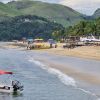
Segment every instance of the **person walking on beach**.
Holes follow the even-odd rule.
[[[30,41],[28,41],[27,50],[30,48]]]

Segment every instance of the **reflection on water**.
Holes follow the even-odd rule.
[[[14,98],[23,97],[23,94],[21,93],[15,92],[17,93],[13,92],[15,93],[0,93],[0,100],[13,100]]]
[[[23,93],[17,92],[13,92],[12,95],[14,97],[23,97]]]

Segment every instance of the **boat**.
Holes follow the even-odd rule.
[[[91,36],[85,37],[80,37],[80,41],[83,42],[100,42],[100,39],[96,39],[94,35],[93,37],[92,33]]]
[[[1,84],[0,85],[0,92],[3,93],[12,93],[20,91],[23,91],[23,85],[21,85],[21,83],[19,81],[15,80],[14,79],[11,83],[11,85]],[[12,72],[11,72],[0,70],[0,75],[8,74],[12,75],[14,73]]]

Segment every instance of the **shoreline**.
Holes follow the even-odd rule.
[[[100,98],[100,90],[98,90],[98,86],[100,89],[100,80],[99,76],[94,73],[88,73],[88,71],[85,72],[85,71],[80,68],[75,68],[72,66],[66,65],[62,63],[64,62],[60,63],[59,61],[50,61],[50,59],[46,59],[49,57],[40,56],[40,58],[39,58],[36,56],[35,60],[39,61],[45,64],[51,68],[52,68],[56,69],[60,71],[66,75],[68,75],[76,80],[77,80],[81,83],[80,87],[82,87],[86,89],[89,88],[91,90],[92,88],[92,92],[92,93],[96,93],[94,92],[93,91],[94,91],[98,92],[95,94],[98,95]],[[38,54],[39,53],[44,53],[42,54],[46,53],[52,56],[51,58],[56,56],[54,55],[58,55],[60,57],[69,57],[67,56],[71,57],[75,57],[85,59],[95,60],[100,61],[100,55],[97,55],[100,54],[100,47],[96,47],[92,46],[91,48],[91,46],[87,47],[86,46],[84,47],[79,47],[72,49],[64,49],[60,47],[56,48],[48,49],[35,50],[31,50],[33,53],[34,51]],[[13,48],[19,49],[19,46],[10,46],[13,44],[9,45],[6,47],[8,48],[14,49]],[[25,46],[24,48],[22,47],[25,51]],[[87,51],[90,50],[91,50],[92,48],[92,51]],[[94,54],[96,53],[97,51],[97,54]],[[84,53],[85,50],[85,55]],[[83,53],[82,55],[80,54]],[[95,69],[97,70],[96,67]]]
[[[35,50],[41,52],[45,52],[57,55],[66,56],[76,57],[80,58],[89,59],[96,60],[100,61],[100,47],[98,46],[99,47],[93,46],[85,46],[81,47],[77,47],[73,49],[66,49],[59,47],[61,48],[55,48],[47,49]]]
[[[90,74],[86,72],[83,72],[78,69],[73,68],[70,66],[71,67],[67,66],[61,64],[53,63],[45,59],[45,60],[40,59],[36,59],[41,62],[42,62],[51,68],[53,68],[57,69],[66,74],[70,76],[73,76],[74,78],[83,79],[81,80],[88,82],[86,83],[98,85],[100,84],[100,80],[99,77],[98,77],[95,75]]]
[[[100,88],[100,80],[99,76],[94,73],[88,73],[88,71],[86,72],[81,70],[77,68],[72,68],[74,67],[70,66],[63,64],[63,65],[58,62],[57,64],[57,62],[53,62],[45,58],[41,58],[42,57],[35,59],[35,60],[40,62],[47,66],[49,67],[47,68],[52,68],[59,71],[64,74],[74,79],[75,79],[76,83],[76,85],[79,86],[77,87],[81,89],[81,88],[94,94],[99,97],[100,97],[100,90],[97,89]]]
[[[77,57],[87,59],[91,59],[100,61],[100,46],[84,46],[78,47],[71,49],[67,49],[66,47],[65,49],[61,46],[64,44],[60,43],[59,43],[57,48],[45,49],[33,49],[33,51],[44,52],[45,52],[57,55],[66,56]],[[27,44],[24,44],[20,42],[18,43],[10,42],[12,43],[7,44],[9,45],[3,46],[7,48],[13,48],[11,49],[15,48],[16,48],[16,49],[20,47],[21,48],[25,49],[25,47],[27,51]]]

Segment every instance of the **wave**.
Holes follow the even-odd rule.
[[[98,99],[96,100],[100,100],[100,98],[98,98],[98,96],[96,94],[92,93],[91,92],[78,87],[76,84],[76,81],[71,77],[58,70],[54,68],[51,68],[41,62],[34,59],[35,58],[31,58],[27,61],[32,62],[37,65],[51,74],[55,75],[59,78],[62,83],[66,85],[75,87],[75,88],[80,90],[84,92],[84,93],[88,93],[89,94],[97,97]]]
[[[50,73],[57,76],[61,81],[62,82],[66,85],[68,85],[76,87],[76,83],[75,80],[67,75],[66,75],[60,71],[54,68],[51,68],[38,61],[33,59],[32,57],[29,61],[32,62],[37,65],[43,69],[44,69]]]

